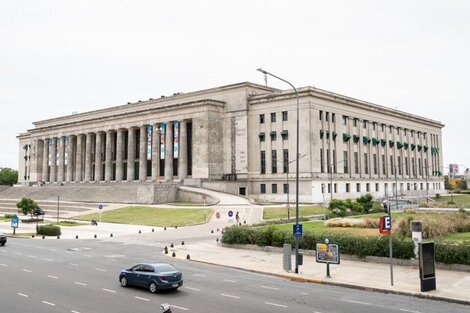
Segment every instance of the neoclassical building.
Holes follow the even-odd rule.
[[[295,195],[296,109],[296,95],[293,90],[280,90],[247,82],[186,93],[180,93],[114,107],[35,122],[33,128],[19,135],[19,179],[22,186],[52,185],[103,188],[134,186],[193,185],[242,195],[261,201],[285,201],[288,193],[292,202]],[[442,129],[444,125],[437,121],[312,87],[298,88],[300,103],[300,149],[299,190],[301,202],[321,202],[329,198],[354,198],[365,193],[371,193],[376,197],[391,197],[396,191],[401,195],[422,195],[439,192],[443,190]]]

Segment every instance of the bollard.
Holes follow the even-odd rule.
[[[78,235],[76,235],[75,238],[78,239]]]
[[[214,233],[213,229],[212,231],[211,229],[211,233]]]
[[[57,236],[57,239],[60,239],[60,236]]]
[[[141,230],[139,230],[139,234],[141,234]]]
[[[43,234],[42,239],[45,239],[45,236]]]
[[[179,226],[175,226],[175,229],[179,228],[177,227]]]
[[[216,239],[216,242],[220,241],[219,240],[218,236]]]
[[[190,255],[188,253],[186,259],[189,260],[190,260]]]
[[[172,254],[172,257],[176,257],[176,253],[174,251]]]
[[[166,230],[166,226],[165,225],[164,230]]]
[[[33,233],[32,238],[35,238],[35,235]]]
[[[154,228],[152,228],[152,232],[154,232]]]
[[[97,234],[94,234],[94,238],[97,238]]]
[[[185,244],[183,240],[181,243],[181,245],[184,245]]]
[[[111,232],[110,237],[113,237],[113,234]]]
[[[168,254],[168,248],[166,245],[164,248],[164,253],[167,254]]]
[[[172,244],[171,242],[170,247],[173,248],[174,246],[173,242]]]

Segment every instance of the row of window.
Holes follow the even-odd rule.
[[[275,123],[276,121],[276,117],[277,113],[276,112],[272,112],[271,114],[270,112],[270,119],[271,123]],[[288,111],[282,111],[282,121],[288,121]],[[265,114],[259,114],[259,118],[260,124],[264,124],[265,122]]]
[[[289,158],[289,154],[288,149],[283,149],[283,157],[282,161],[277,159],[277,150],[272,150],[271,153],[271,173],[276,174],[278,171],[278,162],[283,169],[283,173],[288,173]],[[266,172],[266,153],[265,151],[261,151],[261,174],[265,174]]]

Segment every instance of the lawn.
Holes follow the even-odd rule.
[[[470,232],[466,232],[462,233],[456,233],[447,235],[443,237],[444,240],[453,241],[470,241]]]
[[[453,199],[454,203],[455,201],[456,206],[463,208],[470,208],[470,195],[464,194],[454,194]],[[434,198],[432,198],[438,202],[443,202],[447,204],[448,201],[449,203],[452,199],[452,196],[442,196],[438,199]]]
[[[87,225],[88,223],[77,222],[73,221],[59,221],[58,225],[56,222],[50,223],[47,225],[59,226],[63,226],[67,227],[72,226],[76,226]]]
[[[268,207],[263,209],[263,220],[280,219],[287,219],[287,209],[284,207]],[[299,206],[299,217],[303,217],[315,215],[323,215],[326,209],[325,207],[321,206]],[[295,204],[290,207],[289,211],[291,219],[295,219]]]
[[[184,226],[206,222],[210,217],[212,213],[212,209],[199,209],[159,208],[139,206],[134,206],[103,212],[101,215],[101,221],[106,222],[121,223],[138,225],[159,226]],[[99,222],[100,217],[98,213],[78,216],[74,219],[90,221],[93,217]]]

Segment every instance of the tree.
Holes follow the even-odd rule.
[[[16,205],[21,211],[24,215],[30,214],[32,219],[34,213],[34,215],[40,215],[37,213],[42,211],[39,207],[37,203],[32,199],[31,198],[23,197]]]
[[[362,209],[365,214],[369,213],[373,206],[373,196],[369,193],[366,194],[356,199],[356,202],[362,205]]]
[[[461,190],[466,190],[467,188],[467,181],[462,179],[463,180],[459,180],[457,183],[457,188]]]
[[[11,186],[17,183],[18,181],[18,171],[14,170],[10,168],[4,168],[0,170],[0,185],[9,185]]]

